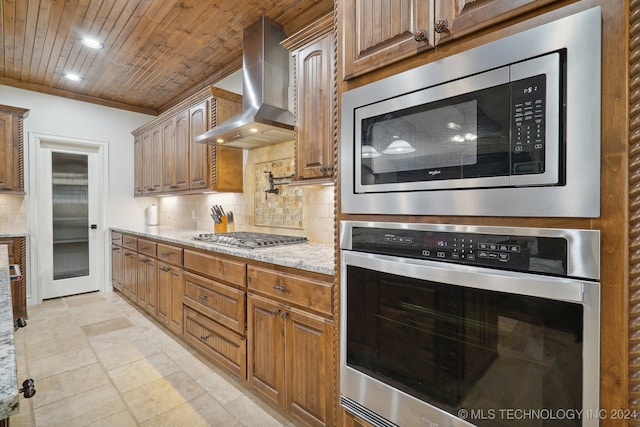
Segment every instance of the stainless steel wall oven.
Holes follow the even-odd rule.
[[[341,191],[343,212],[371,214],[594,217],[599,216],[600,150],[601,11],[593,8],[347,91],[343,94],[341,109]]]
[[[598,231],[374,222],[342,221],[341,226],[341,353],[340,385],[341,402],[344,407],[376,426],[516,426],[597,426],[599,398],[600,240]]]

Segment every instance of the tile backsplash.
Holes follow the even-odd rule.
[[[293,141],[245,151],[244,180],[244,193],[213,193],[207,194],[164,197],[158,198],[159,224],[202,231],[213,231],[213,222],[210,216],[210,205],[221,205],[226,211],[233,211],[235,222],[235,231],[250,231],[301,236],[307,237],[311,243],[334,245],[334,217],[335,213],[334,186],[279,186],[280,194],[268,194],[266,202],[264,190],[268,187],[268,175],[265,171],[272,170],[273,176],[285,176],[293,173],[293,158],[294,146]]]
[[[24,233],[26,229],[26,199],[24,195],[17,195],[8,194],[4,195],[0,195],[0,233]]]
[[[286,186],[293,176],[294,164],[294,158],[258,163],[254,165],[254,181],[255,185],[254,200],[254,222],[256,226],[264,226],[303,229],[304,193],[302,187]]]

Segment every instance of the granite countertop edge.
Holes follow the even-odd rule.
[[[0,232],[0,238],[4,238],[23,237],[28,237],[29,234],[26,232]]]
[[[8,250],[6,245],[0,245],[0,420],[7,418],[19,412],[19,396],[17,384],[17,371],[14,334],[13,312],[12,308],[11,289],[9,277],[8,254]]]
[[[189,230],[166,226],[149,226],[141,227],[111,226],[112,231],[150,238],[157,240],[243,258],[263,262],[334,276],[335,272],[335,256],[333,246],[309,243],[296,244],[257,249],[246,249],[194,240],[193,237],[201,233],[210,233],[210,231]]]

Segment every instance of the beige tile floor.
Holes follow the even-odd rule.
[[[16,332],[16,346],[19,380],[34,378],[37,394],[31,399],[20,399],[20,414],[10,419],[11,427],[34,426],[119,426],[224,426],[238,427],[243,426],[296,426],[292,422],[256,398],[241,384],[211,364],[116,293],[93,293],[46,301],[40,305],[29,307],[28,326]]]

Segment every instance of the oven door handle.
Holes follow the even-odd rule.
[[[538,297],[583,304],[585,300],[585,288],[593,289],[599,293],[599,284],[594,282],[565,278],[471,266],[457,264],[358,252],[343,250],[341,254],[341,271],[345,272],[342,276],[342,285],[344,290],[346,283],[346,266],[353,266],[360,267],[374,271],[405,277],[479,289]]]

